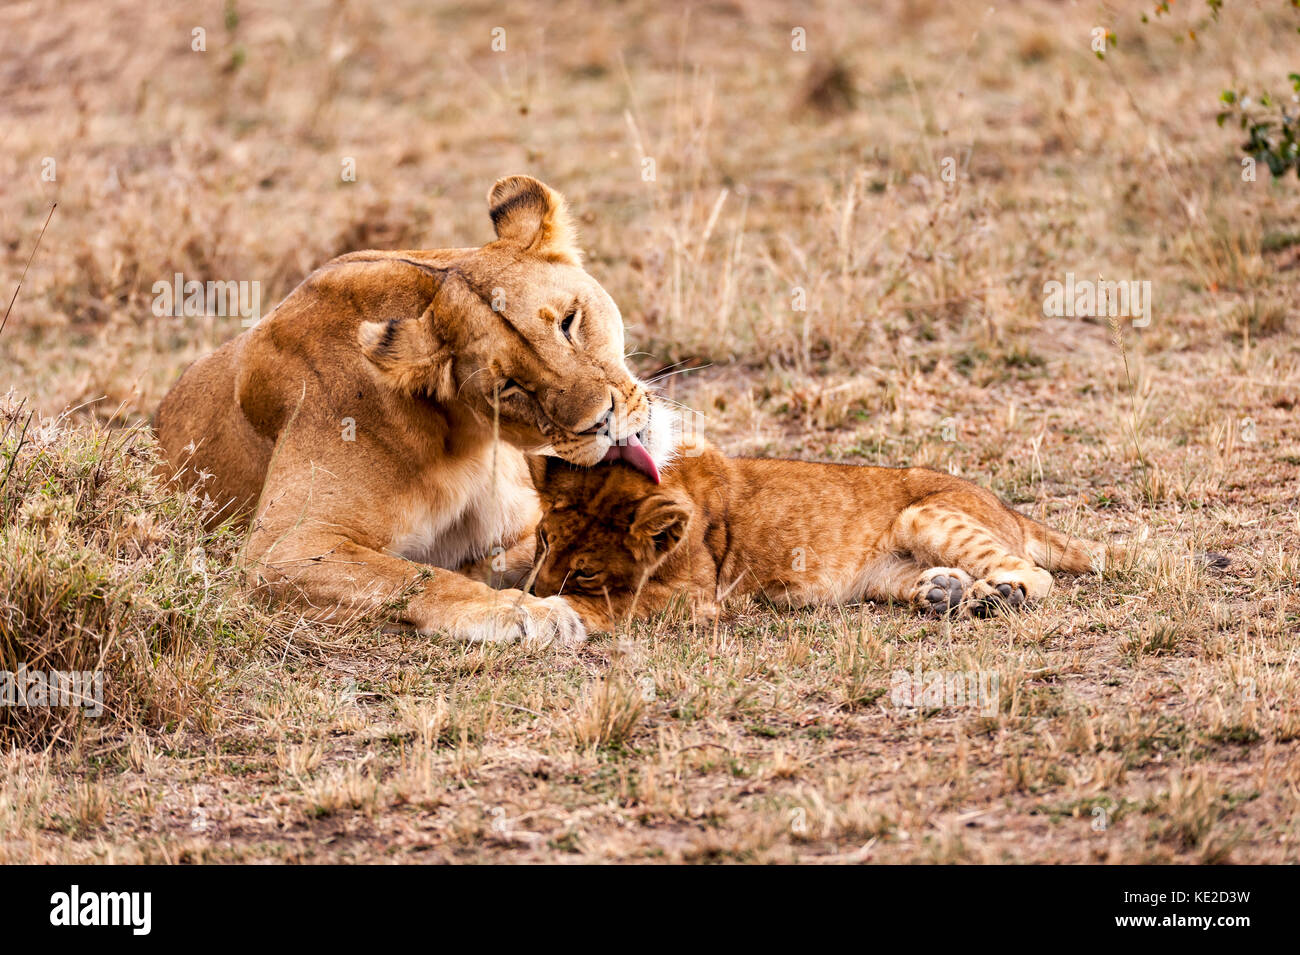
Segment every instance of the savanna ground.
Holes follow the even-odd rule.
[[[1300,641],[1296,293],[1300,224],[1297,181],[1242,181],[1237,132],[1213,122],[1224,87],[1276,88],[1297,62],[1296,14],[1284,2],[1229,2],[1218,25],[1195,3],[1143,26],[1152,4],[813,3],[585,4],[270,3],[143,4],[107,0],[0,7],[0,237],[7,300],[54,200],[59,204],[1,339],[5,483],[0,493],[0,666],[105,667],[108,712],[96,720],[9,709],[0,759],[0,861],[750,861],[1287,862],[1300,856]],[[155,317],[152,283],[172,279],[260,281],[265,311],[315,266],[349,249],[477,245],[491,236],[482,196],[499,174],[530,172],[564,191],[579,216],[592,272],[622,305],[638,371],[661,372],[666,393],[705,414],[705,431],[730,452],[943,467],[987,484],[1028,513],[1103,540],[1145,539],[1145,559],[1119,573],[1063,581],[1041,608],[1010,618],[944,622],[873,604],[797,614],[749,605],[718,621],[667,618],[592,640],[576,651],[447,645],[361,622],[343,628],[309,624],[239,590],[237,533],[197,531],[198,503],[161,488],[150,475],[149,417],[187,363],[240,331],[239,319]],[[1043,316],[1043,284],[1070,273],[1152,281],[1151,324]],[[915,669],[997,674],[998,712],[896,706],[890,674]],[[1207,549],[1232,556],[1222,573],[1181,559]],[[1089,47],[1098,24],[1118,35],[1104,62]],[[206,28],[206,52],[191,50],[194,27]]]

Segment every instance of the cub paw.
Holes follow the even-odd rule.
[[[954,568],[935,567],[923,572],[917,582],[912,599],[912,603],[924,611],[941,615],[949,613],[961,606],[965,599],[967,589],[973,584],[972,578],[962,570]]]
[[[987,617],[999,612],[1019,610],[1028,603],[1027,589],[1024,584],[1014,581],[1003,581],[996,583],[990,580],[980,580],[975,582],[970,595],[970,614],[977,617]]]

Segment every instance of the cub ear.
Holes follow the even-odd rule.
[[[675,551],[683,543],[691,516],[690,504],[662,494],[655,494],[643,500],[638,507],[629,531],[629,545],[639,560],[646,562],[657,561]]]
[[[498,180],[489,192],[488,201],[489,211],[498,239],[554,261],[577,265],[581,265],[581,253],[576,244],[576,232],[572,224],[565,201],[561,195],[532,177],[517,175]]]
[[[592,476],[589,469],[571,465],[556,456],[527,453],[525,459],[533,486],[546,509],[569,507],[574,499],[584,500],[590,496],[588,481]]]
[[[453,400],[455,392],[451,353],[434,337],[432,319],[432,305],[417,319],[391,319],[385,322],[364,322],[358,327],[357,337],[362,353],[378,370],[383,378],[393,387],[409,393],[422,393],[443,401]]]

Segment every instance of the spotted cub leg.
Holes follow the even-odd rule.
[[[955,491],[936,495],[902,510],[891,531],[891,547],[910,552],[913,558],[943,575],[951,574],[948,568],[958,568],[975,579],[963,592],[962,608],[975,615],[984,615],[996,609],[1015,609],[1044,598],[1052,586],[1052,576],[1025,556],[1023,532],[1014,514],[977,492]]]
[[[957,567],[927,567],[911,557],[890,554],[866,569],[856,590],[858,594],[872,599],[887,600],[912,606],[924,612],[946,614],[962,606],[975,582],[969,574]]]

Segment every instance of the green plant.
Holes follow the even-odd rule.
[[[1266,91],[1253,98],[1240,90],[1224,89],[1219,98],[1224,107],[1216,116],[1216,123],[1222,128],[1232,119],[1247,136],[1240,148],[1251,163],[1253,181],[1253,163],[1265,163],[1275,178],[1281,178],[1293,169],[1300,178],[1300,110],[1290,112],[1281,100]],[[1223,0],[1206,0],[1211,22],[1218,23],[1223,7]],[[1300,72],[1290,72],[1287,77],[1293,92],[1292,100],[1300,103]],[[1171,0],[1157,0],[1153,11],[1155,17],[1168,16],[1171,11]],[[1300,0],[1285,0],[1293,9],[1300,10]],[[1188,36],[1193,42],[1197,40],[1196,28],[1188,28]],[[1139,16],[1142,23],[1149,23],[1151,19],[1144,13]],[[1114,35],[1107,33],[1107,43],[1115,43]]]
[[[1300,111],[1290,112],[1281,103],[1266,92],[1253,99],[1245,94],[1229,89],[1222,92],[1220,99],[1228,107],[1219,112],[1216,119],[1221,127],[1234,118],[1247,137],[1241,148],[1246,155],[1256,161],[1266,164],[1275,178],[1280,178],[1293,169],[1300,178]],[[1295,94],[1300,95],[1300,73],[1292,72],[1287,77]]]

